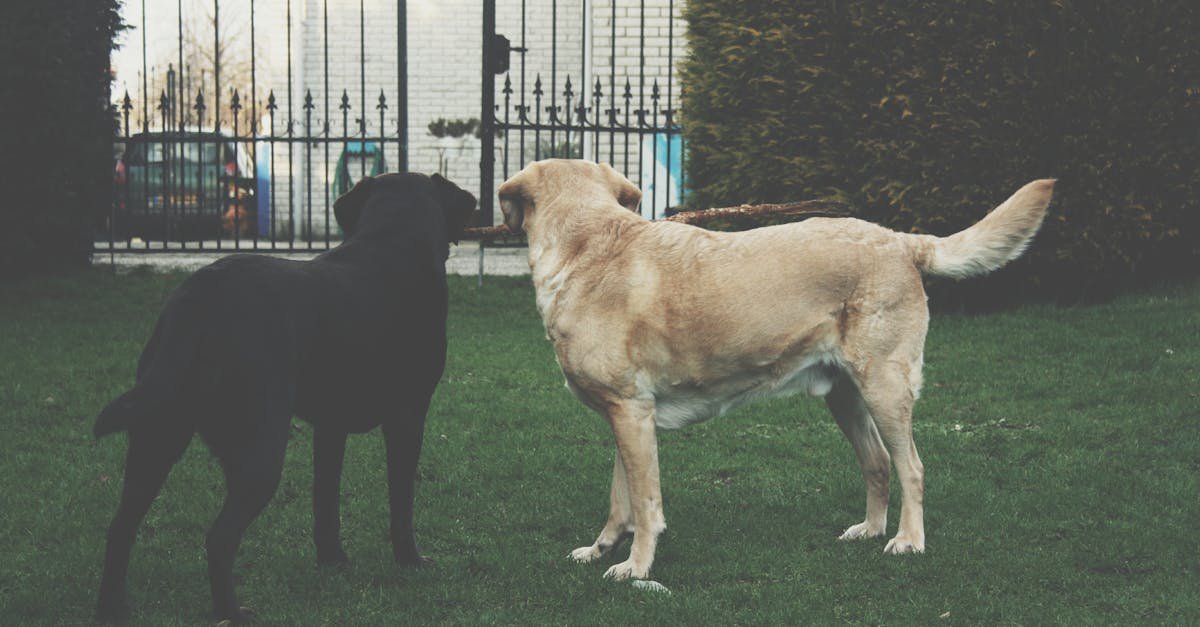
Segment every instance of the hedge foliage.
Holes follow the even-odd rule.
[[[93,222],[109,210],[112,190],[112,140],[116,127],[115,113],[110,106],[110,58],[115,35],[121,27],[117,0],[18,0],[0,3],[0,59],[5,59],[0,74],[0,117],[6,124],[2,169],[8,184],[0,198],[0,275],[24,274],[89,263]]]
[[[1072,300],[1103,296],[1131,282],[1166,276],[1198,274],[1200,260],[1200,4],[1190,1],[954,0],[896,1],[689,0],[686,10],[692,52],[682,72],[684,129],[689,143],[690,207],[834,197],[851,203],[862,217],[902,230],[946,235],[970,225],[1027,181],[1050,176],[1059,179],[1051,214],[1028,255],[994,277],[953,288],[956,294],[994,304],[1025,296]]]

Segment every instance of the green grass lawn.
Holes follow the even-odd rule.
[[[310,535],[311,429],[296,425],[282,485],[271,504],[246,535],[236,567],[243,602],[255,608],[263,625],[408,624],[1056,623],[1198,623],[1200,615],[1200,285],[1176,287],[1087,307],[1034,306],[987,316],[934,316],[927,344],[925,390],[916,408],[916,441],[925,465],[927,553],[917,556],[884,556],[885,538],[841,544],[835,537],[863,517],[864,489],[852,452],[820,401],[798,397],[755,404],[703,425],[659,435],[667,530],[651,575],[673,592],[662,596],[601,579],[606,567],[626,557],[628,544],[597,564],[575,565],[567,551],[592,542],[606,515],[613,448],[606,424],[569,396],[542,332],[528,279],[489,278],[481,289],[465,278],[452,280],[449,365],[429,415],[417,497],[417,539],[437,564],[413,571],[391,564],[382,438],[377,433],[351,437],[343,484],[343,531],[350,567],[318,571]],[[183,275],[114,275],[98,269],[67,277],[0,284],[0,603],[5,624],[77,624],[90,622],[107,525],[118,500],[125,445],[122,435],[95,441],[90,429],[97,410],[132,382],[136,359],[164,297]],[[175,470],[143,526],[131,563],[130,600],[136,625],[204,624],[210,620],[203,544],[223,492],[219,469],[198,440]],[[894,486],[888,533],[895,533],[900,491]]]

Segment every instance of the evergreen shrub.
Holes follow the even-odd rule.
[[[1102,297],[1135,282],[1199,273],[1200,254],[1200,4],[1182,1],[944,0],[795,2],[788,0],[689,0],[686,7],[691,53],[683,68],[683,126],[688,142],[689,208],[831,197],[851,203],[859,216],[899,230],[947,235],[972,224],[1027,181],[1050,176],[1060,180],[1046,223],[1027,256],[989,278],[935,289],[952,293],[960,303],[987,307],[1032,297],[1072,301]]]
[[[113,139],[116,128],[116,113],[110,103],[110,57],[116,33],[121,29],[118,0],[19,0],[0,3],[0,57],[5,61],[0,73],[0,118],[7,124],[0,165],[7,183],[0,197],[0,276],[22,275],[71,266],[83,266],[89,262],[93,231],[109,210],[113,184]]]

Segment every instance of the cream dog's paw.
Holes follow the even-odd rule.
[[[888,542],[884,550],[886,554],[894,554],[923,553],[925,549],[923,539],[919,540],[914,540],[904,534],[899,534]]]
[[[883,535],[885,530],[883,527],[875,528],[867,522],[863,522],[847,528],[839,537],[838,540],[852,540],[869,538]]]
[[[617,581],[623,581],[629,579],[645,579],[648,575],[649,568],[640,566],[634,563],[632,559],[614,565],[607,570],[603,577]]]
[[[671,591],[662,584],[658,582],[650,580],[634,580],[631,584],[633,588],[640,590],[670,595]]]
[[[600,557],[602,553],[596,545],[591,545],[572,550],[568,557],[579,563],[587,563],[595,560]]]

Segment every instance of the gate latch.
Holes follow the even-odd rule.
[[[516,52],[523,55],[527,51],[527,47],[513,47],[506,36],[499,34],[494,34],[492,45],[492,69],[495,74],[503,74],[509,70],[510,66],[510,52]]]

